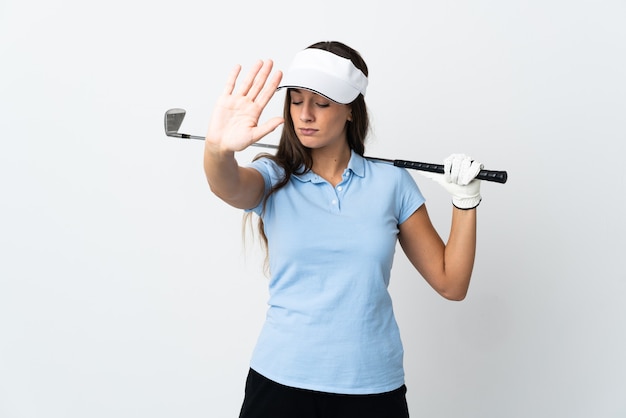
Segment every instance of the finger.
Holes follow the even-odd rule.
[[[433,180],[437,180],[443,177],[443,175],[442,174],[428,171],[421,171],[421,169],[418,173],[425,177]]]
[[[267,82],[258,96],[256,101],[260,106],[264,108],[276,92],[281,80],[283,75],[281,71],[277,71],[277,72],[273,74],[269,81]]]
[[[253,131],[252,136],[253,142],[256,142],[268,134],[273,131],[279,126],[284,123],[284,119],[281,117],[274,117],[260,125],[257,126]]]
[[[446,182],[451,182],[451,170],[453,162],[454,156],[454,154],[451,155],[444,159],[444,177]]]
[[[472,160],[468,157],[463,157],[459,162],[458,167],[459,165],[459,172],[458,177],[456,183],[460,185],[465,185],[469,183],[473,178],[470,173],[470,168]]]
[[[238,94],[242,96],[246,96],[250,90],[260,69],[264,64],[262,60],[258,60],[252,67],[242,82]]]
[[[459,175],[461,171],[462,167],[463,159],[459,156],[455,156],[452,160],[449,174],[450,174],[449,182],[453,183],[458,183]]]
[[[470,182],[474,180],[479,173],[484,167],[483,164],[477,161],[473,160],[471,163],[470,167],[468,169],[468,174],[471,178],[467,181],[468,185]]]
[[[235,86],[237,78],[241,70],[241,65],[236,65],[231,71],[228,77],[226,85],[224,89],[224,94],[229,95],[234,91]]]
[[[273,66],[273,60],[268,60],[264,61],[262,66],[258,72],[250,89],[247,94],[248,98],[254,101],[257,97],[259,93],[263,90],[266,84],[268,78],[272,70]]]

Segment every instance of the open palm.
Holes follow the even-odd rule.
[[[283,117],[273,117],[259,126],[259,119],[263,110],[275,92],[283,75],[280,71],[269,77],[274,63],[269,59],[268,61],[258,61],[253,67],[243,81],[237,92],[234,92],[237,78],[241,70],[240,65],[233,69],[229,77],[223,93],[218,100],[213,113],[206,137],[206,141],[224,151],[241,151],[262,138],[283,123]]]

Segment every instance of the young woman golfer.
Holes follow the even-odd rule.
[[[467,293],[474,262],[476,241],[476,207],[480,201],[480,181],[474,179],[483,165],[463,155],[453,154],[444,161],[446,174],[433,177],[452,194],[453,205],[450,235],[445,244],[432,225],[422,195],[411,175],[404,169],[363,158],[369,120],[364,98],[368,81],[368,68],[358,52],[339,42],[319,42],[298,53],[284,76],[278,71],[272,75],[272,61],[258,62],[236,88],[240,67],[233,69],[212,116],[205,143],[204,168],[212,192],[231,206],[258,214],[262,236],[267,245],[270,275],[268,316],[253,353],[240,417],[248,418],[367,417],[386,418],[408,417],[404,383],[403,350],[388,291],[391,268],[397,241],[420,275],[444,298],[461,301]],[[276,155],[263,155],[248,165],[240,166],[234,156],[284,123]],[[260,115],[277,89],[286,89],[284,115],[259,124]]]

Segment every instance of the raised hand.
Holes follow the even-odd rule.
[[[224,91],[218,100],[213,112],[206,137],[206,145],[218,151],[227,151],[234,152],[243,150],[277,128],[284,121],[282,117],[274,117],[259,125],[260,116],[269,101],[276,91],[282,77],[282,72],[278,71],[270,77],[274,62],[270,60],[263,61],[259,60],[252,68],[235,93],[237,79],[242,68],[239,64],[230,72]]]

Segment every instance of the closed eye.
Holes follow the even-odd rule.
[[[320,108],[326,108],[330,106],[330,104],[328,103],[315,103],[316,106]],[[301,105],[304,102],[302,101],[292,101],[291,104],[295,106]]]

